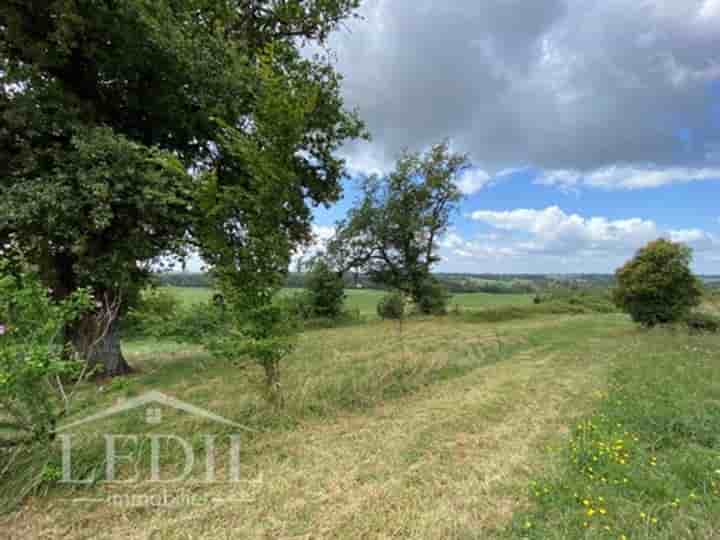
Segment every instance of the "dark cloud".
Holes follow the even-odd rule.
[[[363,9],[365,20],[358,21],[332,39],[345,80],[348,103],[359,107],[375,138],[369,146],[357,145],[348,149],[359,169],[386,164],[402,147],[421,148],[447,136],[488,170],[525,164],[550,169],[590,170],[618,163],[654,163],[660,166],[707,166],[718,159],[720,122],[711,109],[720,96],[720,84],[713,91],[712,82],[720,80],[720,0],[456,0],[440,2],[411,0],[366,0]]]

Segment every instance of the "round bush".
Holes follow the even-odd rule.
[[[377,310],[378,315],[383,319],[388,319],[399,320],[405,317],[405,298],[401,293],[395,292],[396,293],[391,293],[383,297],[378,304]]]
[[[419,312],[428,315],[443,315],[447,314],[447,307],[450,295],[446,287],[436,279],[430,279],[425,281],[417,292],[415,302],[417,308]]]
[[[645,326],[651,327],[656,325],[680,321],[688,315],[693,307],[699,305],[702,294],[700,283],[690,269],[692,254],[691,249],[682,244],[661,239],[650,243],[639,251],[634,258],[616,272],[617,286],[613,293],[613,300],[616,305],[631,316],[633,320]]]

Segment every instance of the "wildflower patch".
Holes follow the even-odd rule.
[[[647,539],[710,538],[720,525],[720,412],[717,406],[720,390],[714,381],[720,380],[720,368],[710,349],[695,346],[681,349],[678,355],[655,355],[652,350],[639,351],[625,363],[617,365],[607,392],[601,395],[597,412],[574,425],[565,444],[551,450],[553,473],[544,479],[533,481],[529,487],[531,510],[516,515],[509,532],[512,537],[528,539],[567,538]]]

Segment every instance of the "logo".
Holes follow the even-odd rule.
[[[130,506],[170,506],[203,504],[208,502],[205,498],[189,497],[168,492],[168,486],[183,487],[189,484],[207,484],[236,483],[240,481],[240,449],[241,433],[253,430],[207,410],[156,391],[152,391],[129,399],[83,419],[63,425],[56,430],[62,449],[62,484],[77,486],[100,486],[108,484],[131,486],[136,492],[138,487],[159,486],[163,488],[162,493],[119,495],[114,487],[112,498],[73,499],[73,502],[105,502]],[[218,424],[223,429],[206,432],[193,431],[191,439],[176,433],[161,432],[166,412],[185,414],[204,421],[204,425]],[[76,451],[73,444],[81,434],[91,444],[102,445],[104,449],[104,470],[96,468],[81,475],[74,465]],[[138,433],[99,433],[88,428],[111,418],[140,410],[144,413],[137,423]]]

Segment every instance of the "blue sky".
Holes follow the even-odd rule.
[[[364,0],[361,18],[330,39],[337,70],[343,74],[346,105],[358,109],[374,137],[370,143],[350,143],[342,152],[354,174],[389,171],[401,149],[422,150],[448,137],[456,150],[470,154],[474,170],[457,182],[468,194],[441,245],[442,271],[575,273],[612,271],[648,241],[663,236],[693,246],[697,272],[720,273],[720,0],[533,0],[532,4],[519,0],[457,0],[439,3],[428,0]],[[344,199],[332,209],[316,211],[316,230],[320,240],[332,233],[332,224],[344,215],[357,194],[350,179]]]
[[[541,173],[532,169],[523,169],[491,179],[477,192],[467,194],[454,218],[449,236],[458,236],[466,245],[448,245],[447,240],[440,243],[444,260],[437,270],[484,273],[550,273],[611,272],[646,241],[661,236],[685,241],[696,249],[696,270],[705,273],[720,273],[720,249],[720,212],[718,205],[720,178],[686,183],[673,183],[653,189],[613,190],[598,188],[560,188],[539,184],[537,180]],[[351,179],[346,182],[343,200],[328,209],[320,208],[314,213],[319,239],[327,236],[335,222],[343,217],[359,196],[356,180]],[[514,249],[518,244],[549,239],[563,243],[562,233],[570,238],[559,251],[546,244],[537,250],[521,250],[517,253],[490,250]],[[602,237],[615,224],[637,219],[637,224],[610,236],[609,241]],[[513,227],[512,218],[520,209],[534,211],[530,221]],[[599,236],[594,236],[589,222],[594,218],[608,223],[600,223]],[[492,214],[479,219],[475,212],[507,213],[505,222]],[[546,227],[533,228],[533,223],[548,220]],[[591,230],[585,237],[581,234],[587,229]],[[467,250],[471,255],[457,254]]]

